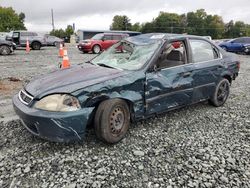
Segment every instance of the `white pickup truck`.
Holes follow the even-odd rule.
[[[47,44],[44,36],[39,36],[36,32],[22,31],[13,31],[9,33],[9,34],[6,38],[6,40],[10,40],[14,42],[17,46],[18,47],[25,47],[28,39],[30,46],[33,50],[40,50],[42,46],[46,46]]]

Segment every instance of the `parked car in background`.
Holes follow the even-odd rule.
[[[12,53],[13,53],[16,48],[16,44],[10,41],[8,41],[0,39],[0,55],[8,55]]]
[[[101,33],[93,36],[91,39],[85,40],[80,41],[78,45],[78,49],[83,52],[85,53],[90,52],[97,54],[104,50],[108,49],[109,47],[121,40],[129,36],[128,34],[116,33]]]
[[[234,39],[233,39],[226,42],[223,42],[218,45],[225,50],[230,52],[241,53],[249,53],[247,46],[250,46],[250,37],[242,37]]]
[[[14,42],[17,46],[18,47],[25,47],[28,39],[30,46],[33,50],[40,50],[42,46],[46,46],[46,41],[44,36],[39,35],[35,32],[23,31],[12,31],[14,32],[10,32],[6,38],[6,40],[8,40]]]
[[[45,39],[47,44],[47,46],[54,46],[59,47],[61,43],[64,47],[64,40],[59,38],[55,36],[47,35],[45,35]]]
[[[131,122],[185,106],[207,100],[215,106],[222,106],[226,101],[229,95],[230,85],[238,75],[240,65],[238,56],[226,52],[209,41],[201,37],[187,35],[159,34],[145,34],[127,38],[114,45],[90,61],[67,69],[62,69],[41,77],[29,83],[18,94],[13,97],[14,108],[27,130],[35,135],[52,141],[65,142],[83,139],[87,124],[93,124],[97,137],[108,143],[115,143],[121,140],[125,135]],[[117,52],[117,48],[122,48],[124,52]]]

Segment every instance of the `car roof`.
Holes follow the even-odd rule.
[[[185,38],[189,38],[200,39],[208,41],[208,40],[201,36],[190,35],[182,34],[163,33],[149,33],[147,34],[143,34],[135,36],[130,37],[126,39],[127,41],[138,45],[143,45],[155,43],[158,41],[163,40],[176,40]]]
[[[99,34],[110,35],[129,35],[126,33],[101,33]]]

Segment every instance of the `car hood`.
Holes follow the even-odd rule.
[[[126,71],[118,70],[85,63],[82,65],[78,65],[68,69],[64,69],[56,71],[32,81],[26,85],[25,90],[36,98],[38,99],[50,94],[55,93],[71,93],[77,90],[99,83],[127,74],[129,73]]]
[[[0,44],[6,44],[11,46],[15,44],[13,42],[1,39],[0,40]]]

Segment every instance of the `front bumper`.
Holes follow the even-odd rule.
[[[52,112],[41,110],[35,109],[25,105],[19,99],[17,94],[13,98],[13,103],[14,109],[16,113],[20,118],[22,122],[26,129],[34,135],[50,141],[61,142],[65,142],[78,141],[84,139],[85,130],[89,120],[89,118],[94,110],[94,108],[85,108],[78,111],[72,112]]]
[[[250,54],[250,46],[246,46],[245,48],[244,46],[244,51],[246,54]]]
[[[86,45],[80,44],[77,46],[80,51],[87,52],[91,52],[92,50],[91,45]]]

